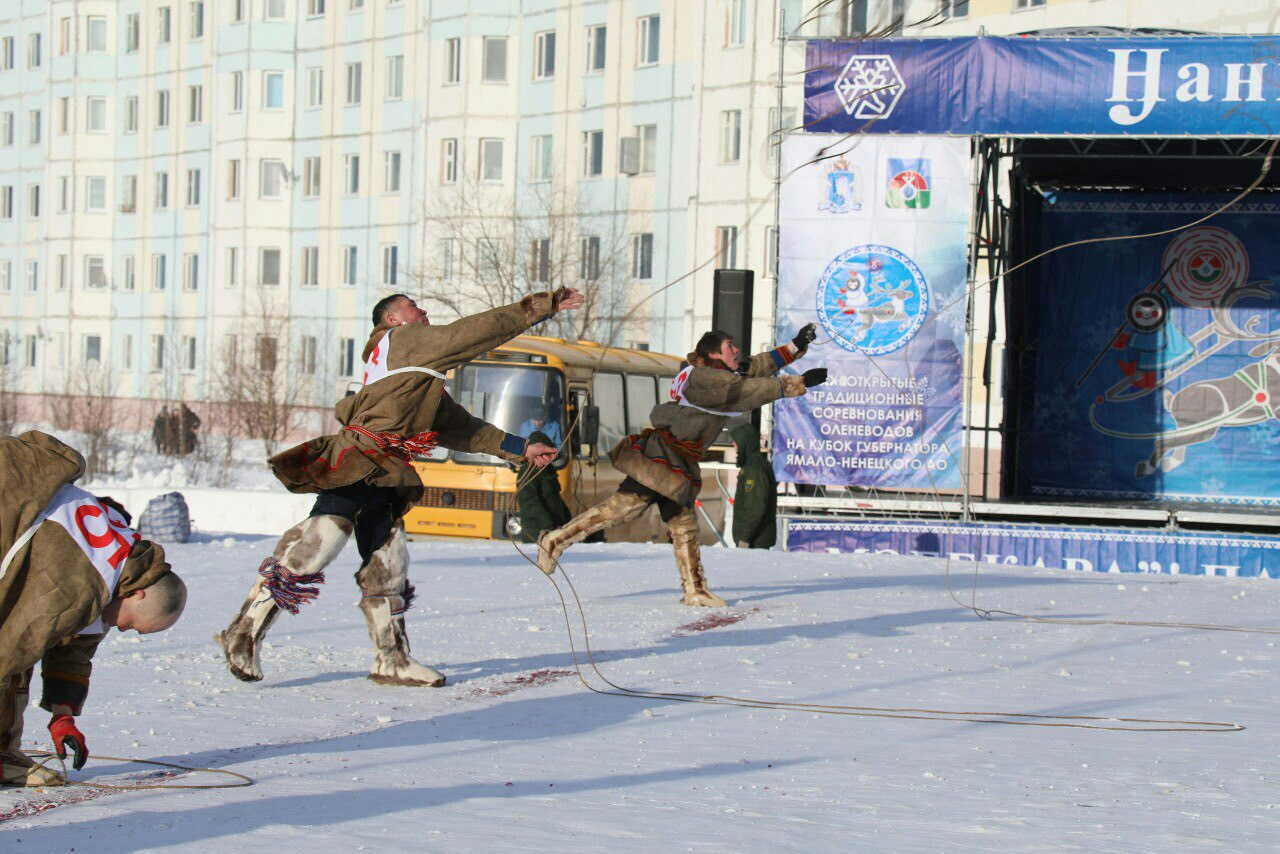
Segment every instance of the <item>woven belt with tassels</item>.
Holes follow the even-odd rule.
[[[414,454],[427,456],[436,446],[437,433],[433,431],[419,433],[411,437],[406,437],[390,432],[375,432],[356,425],[348,425],[344,429],[364,436],[373,442],[382,453],[400,461],[406,465],[412,465]]]
[[[687,441],[676,438],[667,428],[649,428],[641,433],[636,439],[642,441],[647,434],[658,434],[667,446],[689,462],[698,462],[704,457],[704,449],[700,442],[695,440]]]

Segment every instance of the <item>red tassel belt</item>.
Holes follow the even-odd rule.
[[[382,453],[398,460],[407,465],[412,465],[414,454],[427,456],[436,446],[437,433],[433,431],[419,433],[411,437],[406,437],[390,432],[375,432],[359,426],[349,425],[343,429],[362,435],[373,442]]]
[[[704,457],[704,447],[697,440],[687,441],[678,439],[668,430],[664,428],[648,428],[637,437],[637,441],[642,441],[648,434],[657,434],[662,438],[667,447],[674,451],[683,458],[691,462],[698,462]]]

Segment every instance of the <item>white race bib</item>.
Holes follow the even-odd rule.
[[[391,339],[394,328],[388,330],[376,344],[364,366],[363,385],[368,385],[388,376],[407,373],[425,373],[440,379],[446,379],[444,374],[428,368],[412,366],[392,370],[388,367],[390,359]]]
[[[677,374],[671,384],[670,393],[671,399],[683,406],[690,407],[714,415],[726,417],[734,417],[742,413],[732,412],[722,412],[710,410],[689,402],[686,398],[684,393],[689,377],[695,366],[689,365]]]
[[[64,528],[102,577],[108,592],[108,599],[112,598],[125,562],[133,546],[142,538],[129,527],[122,516],[115,510],[100,503],[94,495],[69,483],[56,494],[45,512],[46,520],[54,522]],[[96,634],[106,632],[100,617],[78,634]]]

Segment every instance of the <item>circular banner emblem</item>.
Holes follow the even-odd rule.
[[[823,326],[839,346],[850,351],[874,356],[895,351],[905,346],[923,325],[929,310],[929,293],[926,278],[912,259],[896,249],[884,245],[869,244],[854,247],[839,255],[827,266],[818,283],[816,298],[818,315]]]
[[[1164,284],[1171,295],[1181,304],[1190,307],[1206,308],[1219,304],[1225,293],[1244,284],[1247,280],[1249,270],[1248,255],[1239,239],[1229,232],[1217,227],[1207,226],[1188,230],[1174,239],[1166,249],[1162,261],[1162,269],[1168,269]]]

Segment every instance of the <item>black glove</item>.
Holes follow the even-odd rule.
[[[817,336],[816,327],[812,322],[802,327],[792,341],[793,346],[798,350],[803,351],[807,349],[808,345],[815,341]]]
[[[823,367],[806,370],[802,375],[805,388],[809,388],[826,383],[828,376],[828,369]]]

